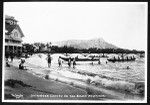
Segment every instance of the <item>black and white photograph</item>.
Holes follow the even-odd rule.
[[[148,2],[3,2],[3,49],[2,84],[2,102],[35,102],[50,103],[54,102],[59,103],[116,103],[147,103],[147,59],[148,9]]]

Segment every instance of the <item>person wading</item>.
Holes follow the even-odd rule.
[[[76,59],[74,57],[73,62],[73,68],[75,68],[76,63]]]
[[[71,56],[68,60],[68,66],[71,67]]]
[[[101,64],[100,57],[99,58],[98,64]]]
[[[62,62],[60,57],[59,55],[58,62],[59,67],[62,66]]]
[[[48,59],[47,57],[48,65],[49,69],[51,65],[51,61],[52,59],[49,53],[48,55]]]
[[[91,60],[92,60],[91,64],[94,65],[93,61],[95,56],[96,55],[92,56]]]

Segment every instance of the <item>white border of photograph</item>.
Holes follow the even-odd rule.
[[[146,48],[145,55],[145,91],[144,100],[140,101],[142,100],[135,101],[137,100],[122,100],[124,101],[116,100],[105,100],[107,101],[99,100],[5,100],[4,97],[4,81],[5,71],[4,73],[5,69],[4,64],[5,56],[4,58],[5,52],[5,10],[4,8],[3,15],[3,55],[2,60],[3,58],[2,70],[3,68],[2,73],[2,102],[14,102],[21,103],[19,102],[23,103],[21,102],[28,103],[147,103],[147,50]],[[147,17],[146,15],[147,19],[147,25],[148,23],[148,2],[134,2],[137,3],[142,3],[146,5],[147,9],[146,13]],[[148,44],[147,40],[145,43],[147,49],[147,42]],[[3,2],[3,7],[5,3],[6,2]],[[148,30],[148,24],[147,26],[147,32]],[[110,2],[113,3],[115,2]],[[133,2],[128,2],[131,3]],[[148,36],[147,34],[146,37]],[[41,3],[40,1],[39,3]]]

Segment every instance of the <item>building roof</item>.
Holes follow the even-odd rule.
[[[7,35],[11,34],[11,33],[16,27],[16,25],[10,25],[7,23],[5,23],[5,30],[7,30],[7,34],[6,32]]]
[[[6,35],[10,35],[13,30],[16,29],[21,33],[21,37],[24,37],[24,35],[19,25],[18,24],[13,25],[15,24],[10,25],[9,23],[5,22],[5,30],[7,31],[6,34]],[[12,20],[16,22],[17,23],[18,21],[12,16],[5,15],[5,20]]]
[[[19,22],[12,16],[5,15],[5,19],[13,20],[17,22]]]
[[[24,35],[19,25],[17,25],[16,28],[18,29],[22,36],[20,37],[24,37]]]
[[[14,29],[18,29],[21,34],[21,37],[24,37],[24,35],[19,25],[18,24],[14,25],[11,25],[7,23],[5,23],[5,30],[7,30],[6,35],[10,35],[11,33]]]

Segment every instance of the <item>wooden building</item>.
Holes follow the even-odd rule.
[[[22,50],[22,39],[24,36],[24,35],[20,27],[17,23],[18,22],[15,18],[11,16],[5,15],[5,54],[12,54],[20,56],[19,55],[21,54]]]

